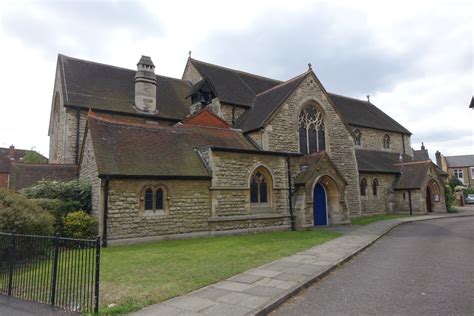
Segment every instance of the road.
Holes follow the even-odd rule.
[[[474,315],[474,217],[465,217],[434,220],[404,224],[394,230],[366,250],[319,282],[288,301],[271,314],[274,315],[430,315]]]

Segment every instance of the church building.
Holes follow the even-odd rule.
[[[327,92],[309,64],[307,71],[285,82],[188,58],[181,80],[156,74],[155,65],[150,57],[141,56],[136,71],[59,55],[57,65],[49,128],[50,144],[50,163],[78,165],[78,178],[92,185],[92,214],[98,217],[100,233],[106,245],[161,239],[275,230],[306,229],[321,225],[348,224],[352,218],[374,214],[446,212],[443,181],[446,174],[427,158],[417,159],[411,147],[409,131],[370,102]]]

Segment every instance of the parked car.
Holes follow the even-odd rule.
[[[474,204],[474,194],[468,194],[468,195],[465,199],[466,204]]]

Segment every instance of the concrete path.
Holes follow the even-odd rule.
[[[294,255],[280,259],[255,269],[250,270],[226,280],[203,288],[183,296],[177,297],[145,308],[131,315],[264,315],[271,311],[304,288],[309,286],[326,275],[336,267],[347,261],[398,225],[408,222],[458,216],[474,216],[474,211],[469,208],[459,213],[453,214],[428,215],[376,222],[359,228],[333,240],[298,253]]]
[[[80,315],[80,313],[66,311],[46,304],[23,300],[13,297],[0,294],[0,315],[3,316],[67,316]]]

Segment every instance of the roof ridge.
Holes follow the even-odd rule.
[[[417,164],[425,164],[432,163],[432,161],[430,160],[424,160],[420,161],[405,162],[397,163],[393,164],[396,166],[410,165]]]
[[[193,61],[204,64],[216,67],[217,68],[218,68],[235,72],[241,74],[249,75],[255,77],[269,80],[282,83],[283,81],[276,79],[271,78],[244,71],[227,67],[210,63],[192,58],[188,58],[192,61],[191,62]]]
[[[349,99],[361,102],[368,104],[372,104],[373,106],[373,104],[367,101],[352,97],[345,96],[340,94],[329,92],[327,93],[330,95],[332,95],[345,98],[348,99]]]
[[[266,90],[261,92],[262,93],[256,94],[256,97],[260,96],[267,93],[267,92],[271,92],[272,90],[277,89],[287,84],[292,82],[305,76],[310,72],[306,71],[305,73],[301,74],[290,79],[277,85]]]
[[[123,70],[128,71],[135,72],[137,71],[129,68],[128,68],[117,66],[99,62],[73,57],[62,54],[58,54],[61,58],[62,62],[64,58],[82,62],[97,65]],[[163,78],[175,80],[177,81],[188,82],[187,80],[166,76],[158,74],[155,74],[155,76]]]

